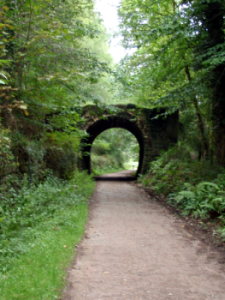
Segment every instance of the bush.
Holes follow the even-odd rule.
[[[173,192],[177,192],[181,190],[186,183],[195,184],[199,183],[204,179],[205,181],[209,181],[214,179],[222,169],[216,166],[212,166],[211,162],[207,161],[203,161],[193,160],[190,155],[186,148],[184,144],[180,144],[176,146],[163,153],[154,161],[150,163],[149,172],[145,175],[140,178],[141,183],[147,186],[151,186],[156,192],[161,193],[167,195]]]
[[[79,136],[75,134],[58,133],[54,133],[48,134],[45,138],[44,144],[46,151],[44,158],[45,163],[47,168],[51,169],[54,175],[60,178],[65,179],[70,179],[73,175],[74,172],[77,168],[78,163],[79,141]]]
[[[44,179],[46,175],[46,166],[44,161],[45,149],[40,139],[31,139],[25,136],[17,131],[13,131],[15,132],[11,132],[12,142],[12,150],[15,157],[18,163],[18,169],[20,177],[23,177],[24,173],[28,175],[30,181],[39,181]]]
[[[192,215],[197,218],[206,219],[211,217],[212,218],[218,217],[223,215],[225,218],[225,193],[224,189],[217,184],[213,182],[201,182],[197,185],[185,184],[185,190],[180,191],[177,193],[170,194],[169,198],[169,202],[174,205],[181,209],[185,215]]]
[[[53,146],[51,148],[47,148],[46,151],[45,160],[47,168],[51,169],[53,171],[54,175],[60,178],[65,179],[70,179],[72,176],[74,172],[77,167],[77,158],[76,154],[70,144],[68,144],[63,147]]]
[[[11,140],[9,134],[10,133],[6,130],[3,130],[0,126],[0,180],[3,180],[4,177],[16,172],[17,168],[17,165],[16,160],[12,152],[11,147]]]

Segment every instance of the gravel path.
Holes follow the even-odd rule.
[[[91,204],[90,218],[85,237],[78,249],[78,255],[75,263],[69,271],[68,286],[64,294],[63,300],[101,300],[105,299],[116,300],[140,300],[144,299],[153,300],[225,300],[225,267],[220,258],[219,254],[190,234],[184,227],[184,223],[176,216],[169,213],[167,209],[152,199],[142,190],[130,183],[124,182],[103,182],[99,181]]]

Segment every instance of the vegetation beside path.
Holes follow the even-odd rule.
[[[81,236],[87,212],[86,200],[90,195],[93,185],[86,175],[74,174],[80,167],[82,143],[86,135],[81,107],[99,106],[104,111],[106,107],[116,104],[129,104],[144,108],[165,110],[165,116],[179,110],[179,138],[178,145],[164,153],[153,162],[149,162],[149,172],[140,179],[142,183],[167,196],[170,203],[180,209],[182,213],[203,220],[212,220],[225,240],[225,136],[225,4],[224,0],[164,0],[152,1],[120,0],[119,11],[124,46],[129,50],[127,56],[116,65],[109,52],[109,36],[96,9],[94,0],[72,0],[61,1],[57,0],[0,0],[0,183],[0,300],[23,299],[53,299],[57,297],[63,284],[64,271],[69,262],[74,244]],[[100,135],[93,144],[91,161],[94,174],[122,169],[136,169],[138,160],[138,143],[122,132],[108,131],[108,135]],[[117,112],[111,109],[112,117]]]
[[[20,191],[12,196],[4,202],[1,209],[4,210],[4,216],[1,220],[0,227],[2,239],[1,241],[0,280],[1,300],[26,299],[40,300],[57,299],[61,292],[65,282],[66,270],[74,256],[75,245],[79,242],[82,236],[87,217],[87,200],[90,196],[94,187],[94,183],[89,176],[84,173],[76,173],[72,179],[68,181],[61,180],[51,176],[46,179],[45,182],[30,186],[24,185]]]
[[[210,161],[194,159],[185,144],[179,143],[176,146],[163,153],[154,161],[150,163],[149,172],[145,175],[140,177],[139,181],[146,187],[150,188],[156,193],[166,196],[167,202],[180,211],[183,216],[190,216],[200,221],[204,224],[213,225],[214,231],[214,235],[219,235],[225,242],[225,169],[217,164],[217,166]]]

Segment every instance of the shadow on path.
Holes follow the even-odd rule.
[[[106,174],[100,176],[96,176],[93,178],[97,181],[135,181],[137,179],[136,175],[136,171],[134,170],[125,170],[123,171],[114,173]]]

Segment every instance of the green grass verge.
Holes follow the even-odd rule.
[[[67,269],[74,257],[75,246],[79,242],[83,235],[88,213],[88,206],[87,199],[93,190],[94,185],[92,181],[83,176],[78,181],[79,187],[75,190],[71,188],[71,183],[68,183],[69,187],[64,183],[61,189],[67,189],[65,203],[63,203],[63,198],[60,199],[61,205],[56,208],[58,209],[49,215],[40,222],[23,230],[21,235],[20,229],[13,233],[12,244],[15,237],[18,242],[17,247],[26,249],[18,253],[15,258],[11,254],[6,261],[8,265],[5,272],[0,273],[0,300],[43,300],[58,299],[65,284]],[[71,201],[71,205],[66,201],[69,197]]]

